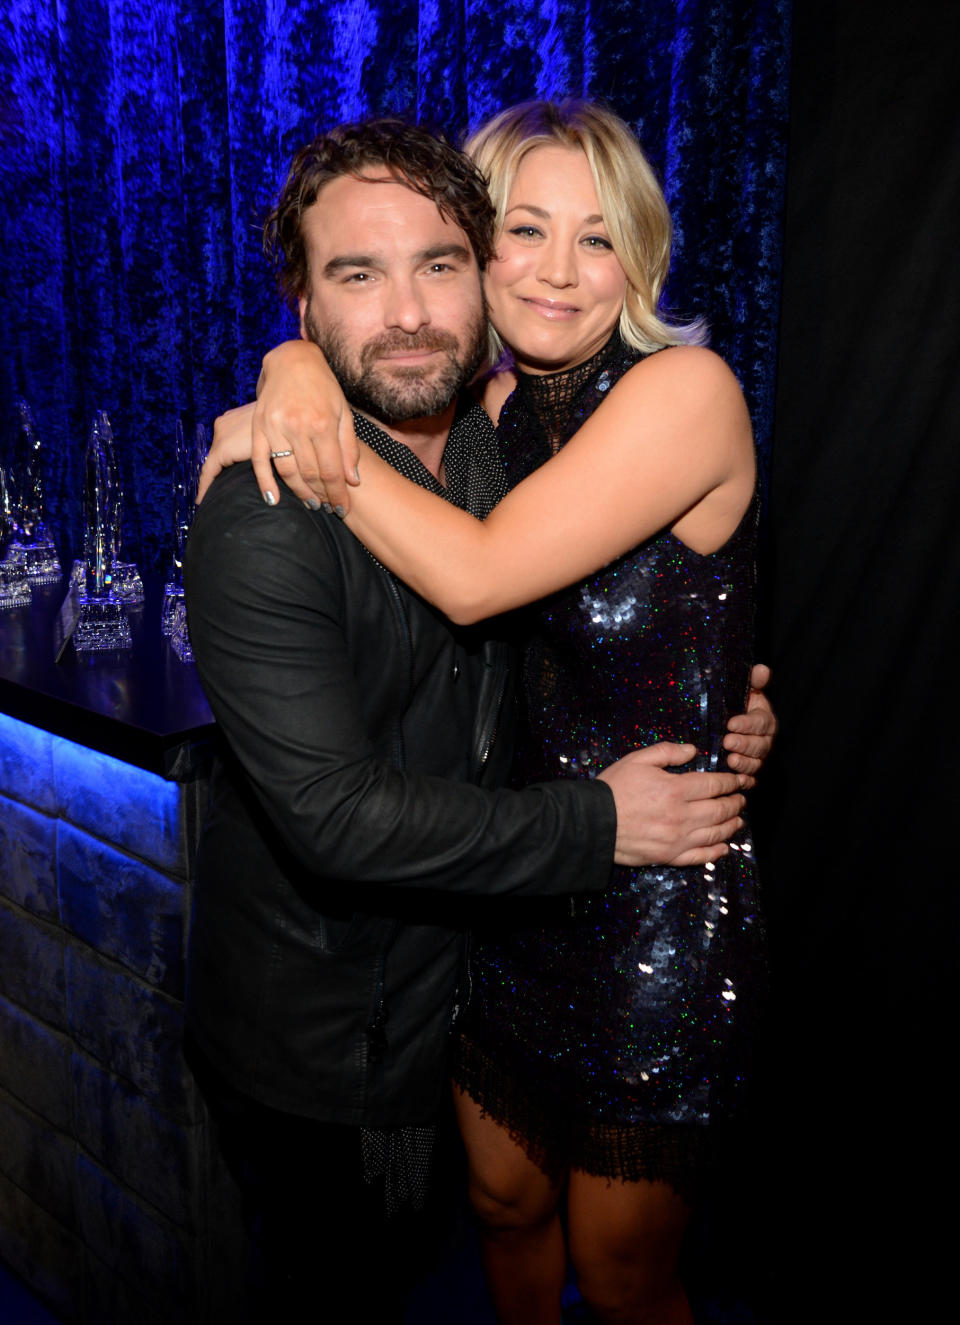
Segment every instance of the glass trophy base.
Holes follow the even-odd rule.
[[[133,562],[127,563],[115,562],[111,568],[111,582],[110,586],[113,593],[120,601],[129,605],[138,605],[144,603],[144,587],[136,566]]]
[[[189,637],[185,605],[181,591],[179,599],[173,606],[171,614],[171,624],[169,632],[169,637],[171,645],[181,662],[190,663],[194,661],[194,657]]]
[[[124,605],[114,596],[95,597],[81,594],[78,599],[79,615],[73,637],[74,646],[78,652],[88,652],[124,649],[132,646],[132,636],[130,626],[125,614]]]
[[[7,560],[0,562],[0,610],[25,606],[30,604],[32,597],[31,585],[26,576],[22,562],[19,558],[15,560]]]
[[[188,634],[184,630],[183,634],[171,636],[171,640],[174,651],[182,663],[188,664],[194,662],[194,657]]]
[[[167,583],[164,588],[161,616],[161,631],[164,636],[171,636],[173,632],[178,606],[184,604],[184,591],[182,587],[172,583]]]
[[[34,584],[47,584],[58,583],[61,578],[61,569],[56,549],[51,541],[23,545],[25,569],[28,579]]]

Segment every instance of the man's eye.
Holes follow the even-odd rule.
[[[439,262],[430,264],[428,271],[441,273],[453,270],[452,266],[450,264],[443,262]]]
[[[371,278],[370,273],[366,272],[355,272],[345,276],[345,283],[367,283]]]

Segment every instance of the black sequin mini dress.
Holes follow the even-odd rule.
[[[686,1196],[694,1196],[709,1124],[729,1111],[744,1070],[764,966],[753,851],[747,831],[740,832],[729,855],[712,867],[615,869],[611,889],[564,904],[563,913],[527,910],[505,931],[479,932],[474,939],[454,1073],[456,1081],[549,1173],[571,1166],[606,1177],[663,1179]],[[722,741],[729,716],[744,709],[752,654],[756,502],[729,540],[715,553],[701,556],[664,531],[585,580],[544,600],[526,613],[519,779],[523,784],[560,777],[590,778],[628,751],[662,740],[694,742],[699,752],[696,768],[724,769]],[[638,358],[616,337],[590,364],[545,378],[523,376],[501,415],[499,431],[510,486],[517,484],[569,438]]]

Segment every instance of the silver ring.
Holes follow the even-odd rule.
[[[293,450],[270,451],[270,457],[274,459],[288,457],[294,454]]]

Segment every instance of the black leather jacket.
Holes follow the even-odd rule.
[[[199,672],[228,749],[214,774],[208,818],[202,835],[189,962],[187,1024],[205,1054],[234,1087],[272,1107],[333,1122],[392,1127],[431,1121],[444,1088],[446,1044],[461,959],[462,917],[451,904],[459,896],[574,892],[606,886],[613,854],[616,813],[604,783],[558,782],[517,791],[500,790],[511,753],[502,728],[510,658],[505,646],[455,628],[381,567],[336,517],[309,512],[283,489],[278,508],[266,508],[245,464],[219,477],[196,516],[185,563],[189,625]]]

